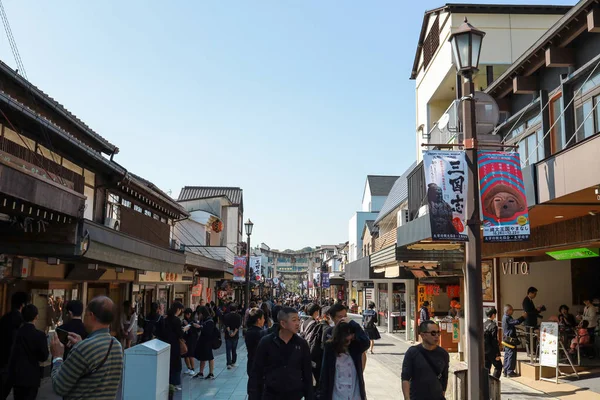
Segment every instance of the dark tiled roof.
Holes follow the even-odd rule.
[[[365,222],[370,232],[373,232],[374,224],[375,221],[373,220],[369,220]]]
[[[70,112],[60,103],[27,80],[6,64],[0,60],[0,72],[6,75],[25,90],[30,90],[36,97],[44,102],[64,117],[69,120],[83,132],[102,145],[107,152],[118,152],[118,148],[103,137],[94,131],[82,121]]]
[[[128,176],[129,180],[139,187],[143,188],[151,194],[167,203],[172,207],[177,210],[183,215],[189,215],[187,211],[179,204],[175,201],[167,194],[156,186],[151,182],[141,177],[130,172],[128,172]]]
[[[239,205],[243,203],[243,190],[238,187],[210,187],[190,186],[186,186],[181,191],[179,195],[178,201],[184,201],[208,198],[221,197],[225,196],[230,200],[233,205]]]
[[[408,198],[408,186],[407,177],[413,170],[416,167],[417,163],[413,161],[413,164],[396,180],[377,217],[374,223],[377,224],[403,202]]]
[[[367,178],[369,185],[370,192],[372,196],[387,196],[389,193],[395,182],[398,178],[400,177],[396,176],[369,175],[368,174]]]

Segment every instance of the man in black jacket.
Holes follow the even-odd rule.
[[[84,308],[83,303],[79,300],[71,300],[66,304],[66,309],[70,318],[71,319],[60,327],[60,328],[68,332],[74,333],[78,335],[83,339],[87,339],[87,332],[85,328],[84,324],[82,320],[82,316]],[[64,359],[67,359],[70,349],[67,343],[63,343],[65,346]]]
[[[225,333],[224,333],[226,349],[227,369],[230,369],[236,366],[237,356],[237,348],[239,337],[239,333],[242,323],[242,317],[237,311],[237,306],[233,303],[230,307],[229,311],[223,318],[223,322],[225,329]]]
[[[534,287],[529,287],[527,292],[527,296],[523,299],[522,306],[523,310],[526,314],[524,326],[534,328],[538,327],[538,318],[542,318],[541,317],[540,313],[544,307],[543,306],[535,308],[533,301],[537,295],[538,290]]]
[[[313,399],[313,393],[311,359],[309,347],[306,341],[297,335],[300,327],[300,319],[296,310],[289,307],[284,307],[279,312],[278,319],[280,326],[278,333],[269,334],[260,340],[255,356],[254,364],[249,378],[248,387],[249,400],[276,400],[283,399],[288,400]]]
[[[21,313],[24,306],[30,302],[30,296],[24,292],[16,292],[11,297],[11,311],[4,315],[0,320],[0,400],[5,400],[12,389],[12,385],[8,378],[8,363],[17,332],[23,321]]]
[[[42,368],[39,363],[48,360],[49,355],[49,351],[45,333],[37,329],[33,323],[37,320],[38,312],[37,306],[30,304],[23,307],[22,311],[22,315],[24,323],[18,330],[12,353],[9,362],[9,381],[13,384],[14,400],[35,400],[39,389],[42,376]]]

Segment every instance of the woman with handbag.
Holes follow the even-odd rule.
[[[519,376],[515,372],[517,357],[517,346],[521,343],[517,337],[516,326],[524,322],[525,320],[525,314],[518,319],[513,319],[512,316],[514,310],[510,304],[504,305],[504,314],[502,322],[503,334],[503,338],[502,345],[503,343],[505,353],[504,357],[503,373],[505,377],[514,377]]]
[[[174,302],[169,309],[166,318],[162,320],[163,325],[160,330],[160,340],[170,344],[171,348],[170,357],[169,384],[177,391],[181,391],[181,372],[182,370],[181,355],[187,353],[187,347],[184,338],[184,332],[188,331],[189,327],[182,327],[182,323],[180,317],[185,307],[179,302]]]

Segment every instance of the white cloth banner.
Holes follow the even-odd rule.
[[[464,151],[426,151],[423,158],[425,179],[427,187],[426,194],[430,217],[432,239],[442,241],[468,241],[465,209],[468,184],[468,170]]]
[[[254,274],[254,279],[256,279],[256,277],[261,277],[262,275],[262,257],[258,256],[251,256],[250,259],[250,265]]]

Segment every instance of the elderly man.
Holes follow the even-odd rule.
[[[84,341],[76,333],[69,333],[69,344],[72,348],[67,359],[63,361],[64,347],[55,334],[51,339],[51,351],[53,359],[51,376],[54,392],[66,400],[76,399],[85,400],[112,400],[116,397],[123,369],[123,356],[121,344],[110,335],[109,328],[114,319],[114,304],[108,297],[100,296],[95,298],[88,304],[84,318],[84,325],[89,335]]]
[[[525,321],[526,313],[518,319],[512,319],[513,307],[508,303],[504,308],[504,315],[502,321],[503,335],[503,339],[502,343],[504,347],[505,355],[503,372],[505,377],[514,377],[519,376],[515,372],[517,358],[517,347],[519,343],[516,330],[516,326]]]

